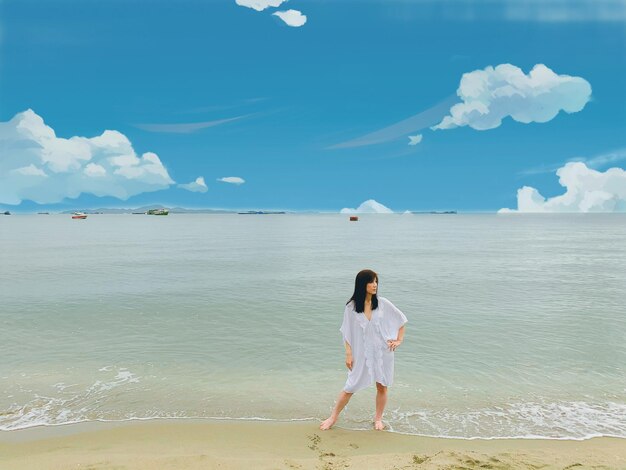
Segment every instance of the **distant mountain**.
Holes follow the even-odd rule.
[[[341,209],[340,214],[350,214],[373,213],[393,213],[393,211],[385,206],[372,199],[363,202],[357,209],[351,208],[345,208]]]

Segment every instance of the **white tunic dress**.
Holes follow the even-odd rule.
[[[398,331],[407,321],[406,316],[386,298],[378,296],[378,307],[372,311],[371,320],[368,320],[364,313],[357,313],[353,302],[348,303],[345,308],[343,322],[340,329],[344,340],[351,346],[353,358],[353,366],[349,374],[343,391],[354,393],[377,382],[385,386],[392,386],[394,373],[394,352],[389,350],[387,340],[397,340]]]

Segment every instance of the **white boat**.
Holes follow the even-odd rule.
[[[169,210],[164,208],[160,209],[151,209],[146,212],[147,215],[155,215],[164,216],[169,214]]]

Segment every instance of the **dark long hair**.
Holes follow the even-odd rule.
[[[367,284],[373,282],[374,280],[378,281],[378,276],[376,272],[367,269],[359,272],[356,277],[355,282],[355,287],[353,295],[347,303],[354,301],[356,312],[363,313],[365,306],[366,290]],[[375,310],[378,306],[378,302],[377,293],[372,296],[372,310]]]

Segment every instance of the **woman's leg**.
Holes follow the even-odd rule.
[[[320,426],[320,430],[327,430],[331,428],[335,423],[339,415],[345,406],[346,406],[353,394],[342,390],[338,397],[337,401],[329,418],[322,422]]]
[[[388,387],[376,382],[377,391],[376,400],[375,428],[377,430],[383,430],[384,426],[382,422],[383,413],[386,405],[387,399],[387,391]]]

